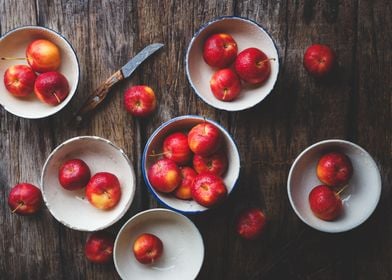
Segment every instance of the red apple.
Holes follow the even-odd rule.
[[[256,48],[247,48],[238,54],[234,64],[235,70],[241,79],[251,84],[262,84],[269,78],[271,70],[271,65],[270,60],[264,52]]]
[[[338,152],[332,152],[324,155],[320,158],[318,162],[316,172],[317,170],[317,176],[321,182],[329,186],[339,187],[340,186],[346,185],[352,176],[353,172],[352,164],[349,158],[345,154]]]
[[[110,262],[113,258],[114,237],[110,234],[106,232],[95,232],[89,237],[85,245],[85,255],[88,260],[95,263],[106,263]]]
[[[226,171],[227,170],[228,162],[226,154],[223,150],[221,150],[209,156],[194,155],[193,160],[193,166],[197,173],[200,173],[209,172],[219,176],[223,175]]]
[[[226,198],[227,194],[227,189],[221,177],[219,177],[211,173],[201,173],[196,176],[193,182],[191,191],[193,199],[198,203],[203,206],[207,207],[211,207],[222,202]]]
[[[312,75],[316,77],[322,77],[327,75],[331,71],[334,66],[336,57],[334,51],[329,47],[325,45],[317,44],[309,46],[305,52],[303,60],[303,64],[306,70]]]
[[[264,214],[261,209],[257,208],[250,208],[241,213],[238,218],[237,223],[237,233],[242,237],[249,240],[253,240],[258,238],[263,232],[265,228],[266,224],[266,218]]]
[[[26,50],[26,54],[27,60],[32,69],[36,72],[40,73],[54,71],[58,69],[61,63],[61,58],[60,49],[53,43],[47,40],[41,39],[37,39],[39,40],[35,40],[29,44]]]
[[[85,187],[89,181],[91,176],[90,170],[87,164],[83,160],[79,159],[70,159],[65,162],[60,166],[58,175],[59,181],[62,187],[68,190],[75,190],[80,189]]]
[[[217,71],[213,75],[210,81],[210,87],[212,92],[217,99],[224,101],[231,101],[235,99],[240,93],[241,89],[241,82],[238,76],[233,70],[229,68],[225,68]]]
[[[192,153],[188,145],[188,138],[186,134],[180,132],[176,132],[176,133],[171,134],[167,137],[165,139],[163,143],[163,153],[165,157],[174,161],[179,164],[185,164],[190,161],[191,157],[192,157]]]
[[[148,179],[155,190],[165,193],[169,193],[173,191],[180,185],[181,181],[181,173],[176,163],[172,160],[164,158],[164,159],[159,160],[148,168]]]
[[[203,53],[203,57],[206,63],[211,66],[221,68],[227,67],[234,62],[238,49],[237,45],[233,37],[228,34],[220,33],[219,34],[215,34],[208,37],[204,44]]]
[[[21,183],[14,186],[11,190],[8,197],[8,204],[13,213],[16,213],[22,215],[28,215],[35,214],[41,207],[43,201],[41,191],[35,186],[31,184],[27,183]]]
[[[4,75],[4,83],[7,90],[13,95],[17,97],[25,97],[29,95],[33,92],[34,84],[37,76],[34,72],[29,66],[23,65],[16,65],[9,67],[6,71]]]
[[[126,111],[134,116],[139,117],[145,117],[151,114],[156,108],[157,103],[156,102],[156,97],[154,91],[150,87],[143,85],[137,85],[139,86],[134,86],[126,90],[124,94],[124,103]]]
[[[219,149],[221,142],[221,133],[219,129],[214,125],[208,122],[202,122],[192,128],[188,134],[188,144],[193,153],[206,156],[211,154],[215,152]]]
[[[309,199],[310,207],[315,216],[323,220],[330,221],[334,220],[341,214],[342,210],[342,202],[338,194],[331,190],[331,188],[325,185],[319,185],[312,189],[309,195]]]
[[[121,188],[120,183],[118,179],[114,174],[107,172],[100,172],[92,176],[86,187],[86,196],[89,202],[94,206],[99,209],[103,210],[107,210],[112,208],[117,205],[120,200],[121,196]]]
[[[47,72],[39,75],[36,80],[34,86],[34,93],[41,101],[50,105],[58,105],[68,96],[69,92],[69,87],[67,79],[60,73],[55,71],[53,72]]]
[[[134,242],[133,247],[133,252],[135,257],[140,263],[145,264],[151,264],[160,258],[163,252],[163,244],[161,240],[156,236],[152,234],[148,233],[144,233],[139,235]]]
[[[189,200],[192,199],[192,195],[191,190],[194,179],[197,175],[196,171],[190,167],[183,167],[179,170],[181,170],[181,174],[182,178],[180,185],[174,191],[174,195],[178,198],[185,200]]]

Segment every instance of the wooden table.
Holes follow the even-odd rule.
[[[137,178],[136,198],[123,219],[109,229],[115,234],[126,220],[140,211],[159,206],[147,190],[141,175],[140,162],[142,150],[150,134],[163,122],[180,115],[197,114],[216,120],[229,130],[237,143],[243,161],[238,191],[219,209],[191,218],[200,230],[205,244],[205,259],[199,279],[392,279],[392,185],[392,136],[391,57],[392,41],[391,2],[386,0],[308,1],[86,1],[32,1],[0,0],[0,34],[16,27],[29,24],[46,26],[58,31],[68,38],[76,50],[80,63],[81,75],[78,93],[67,107],[55,116],[39,120],[24,120],[0,109],[1,141],[0,178],[1,186],[0,279],[114,279],[119,278],[113,265],[102,266],[89,263],[84,256],[84,243],[89,233],[70,230],[55,220],[46,208],[33,218],[12,215],[6,204],[9,189],[18,182],[26,181],[38,184],[43,163],[51,151],[64,140],[80,135],[96,135],[109,139],[124,149],[133,162]],[[189,86],[184,70],[184,55],[192,35],[205,22],[221,15],[236,15],[253,19],[266,28],[275,40],[280,53],[281,67],[276,89],[262,102],[250,110],[234,113],[216,110],[199,99]],[[378,208],[368,221],[355,230],[340,234],[325,234],[309,228],[299,220],[292,210],[287,197],[286,184],[289,169],[295,157],[308,146],[318,141],[331,138],[347,139],[365,148],[375,159],[382,174],[383,190]],[[154,42],[163,42],[166,48],[139,68],[132,78],[114,88],[109,99],[83,129],[71,129],[66,126],[71,114],[94,88],[146,45]],[[332,78],[326,81],[317,81],[307,74],[302,65],[303,53],[307,46],[317,41],[331,45],[337,53],[339,66]],[[140,121],[123,111],[122,94],[128,86],[147,83],[157,92],[159,107],[152,117]],[[263,238],[254,242],[245,242],[234,233],[235,215],[246,206],[261,206],[269,217],[268,229]]]

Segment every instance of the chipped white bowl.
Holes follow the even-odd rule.
[[[150,191],[160,203],[174,210],[187,214],[195,214],[203,212],[209,209],[199,204],[193,200],[182,200],[175,197],[174,195],[161,193],[155,190],[150,183],[147,174],[149,167],[158,159],[155,157],[150,157],[154,152],[162,151],[162,144],[165,137],[172,133],[180,131],[189,131],[194,126],[205,121],[209,122],[218,127],[223,137],[225,146],[227,151],[228,163],[228,169],[224,174],[223,179],[228,191],[228,195],[232,192],[236,185],[240,172],[240,156],[236,144],[231,136],[222,126],[215,122],[204,118],[200,116],[184,115],[172,119],[164,123],[153,132],[146,144],[142,158],[142,171],[145,182]]]
[[[308,225],[318,230],[333,233],[348,231],[358,226],[368,219],[375,209],[378,203],[381,193],[381,177],[377,165],[370,155],[361,147],[351,142],[342,140],[333,139],[319,142],[305,149],[295,160],[290,170],[288,178],[288,196],[293,209],[300,219]],[[308,198],[310,191],[316,186],[322,184],[318,179],[316,173],[316,168],[318,161],[322,155],[330,151],[337,151],[346,154],[351,160],[353,167],[353,175],[349,182],[349,187],[342,192],[341,196],[343,204],[343,214],[333,221],[325,221],[320,219],[313,215],[309,205]]]
[[[158,209],[152,209],[139,213],[126,222],[119,232],[116,239],[114,247],[114,261],[116,269],[122,279],[159,280],[186,279],[195,279],[199,272],[203,262],[204,256],[204,247],[202,238],[197,228],[187,217],[170,210],[157,208]],[[160,238],[163,244],[163,252],[161,257],[154,263],[150,265],[145,265],[138,262],[134,256],[133,251],[133,244],[136,238],[143,233],[150,233],[155,235]]]
[[[273,89],[277,79],[279,70],[279,56],[275,44],[269,34],[257,23],[248,19],[229,16],[231,17],[220,17],[209,22],[200,28],[193,37],[188,47],[185,61],[187,78],[196,94],[206,103],[215,108],[228,111],[238,111],[250,108],[262,101]],[[211,91],[210,86],[210,80],[213,74],[217,69],[210,66],[203,60],[203,46],[206,39],[216,33],[226,33],[231,35],[237,43],[238,47],[238,53],[247,48],[254,47],[262,50],[269,58],[275,58],[275,61],[271,61],[271,72],[270,76],[266,82],[260,86],[244,86],[239,96],[235,100],[228,102],[221,101],[216,98]]]
[[[120,219],[128,210],[133,200],[134,196],[136,183],[134,171],[131,162],[123,151],[108,140],[94,136],[81,136],[67,140],[54,149],[47,159],[44,165],[41,176],[41,188],[44,200],[49,210],[53,217],[66,226],[72,229],[83,231],[94,231],[101,230],[110,226]],[[105,171],[115,174],[118,178],[120,182],[122,194],[119,202],[113,209],[107,210],[100,210],[91,205],[85,196],[85,189],[74,191],[70,191],[63,188],[58,181],[58,170],[62,163],[73,158],[79,158],[86,162],[90,169],[92,177],[95,173]]]
[[[2,57],[25,57],[26,49],[29,43],[36,39],[45,39],[49,40],[58,46],[61,52],[61,65],[58,71],[64,75],[68,81],[70,89],[69,95],[62,103],[56,106],[49,105],[42,102],[32,93],[28,98],[17,98],[7,91],[2,80],[0,83],[0,104],[9,112],[17,116],[30,119],[37,119],[47,117],[56,113],[65,107],[69,102],[75,93],[79,82],[79,63],[75,51],[65,37],[55,31],[44,27],[36,26],[22,26],[5,33],[0,39],[0,53]],[[9,60],[0,62],[0,76],[3,80],[4,73],[10,66],[20,64],[28,65],[26,60],[21,61]]]

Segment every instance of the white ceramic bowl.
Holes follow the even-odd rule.
[[[174,210],[189,214],[202,212],[209,209],[192,200],[182,200],[177,198],[171,194],[166,194],[155,191],[148,179],[147,172],[149,168],[157,159],[156,157],[150,157],[154,151],[158,153],[162,151],[162,144],[165,137],[172,133],[180,131],[189,131],[194,126],[205,121],[209,122],[218,127],[222,134],[227,152],[228,162],[228,169],[224,174],[223,179],[227,188],[228,193],[229,195],[236,185],[240,171],[240,156],[236,144],[230,135],[222,126],[215,122],[199,116],[186,115],[184,116],[176,117],[164,123],[158,128],[154,132],[150,137],[146,144],[143,154],[142,161],[142,171],[146,185],[153,195],[164,205]]]
[[[204,256],[204,247],[202,238],[196,226],[186,217],[170,210],[157,208],[159,209],[152,209],[139,213],[126,222],[119,232],[116,239],[114,247],[114,261],[117,271],[122,279],[161,280],[184,279],[195,279],[199,272],[203,262]],[[136,238],[143,233],[150,233],[155,235],[160,238],[163,244],[163,254],[156,262],[150,265],[145,265],[138,262],[134,256],[133,251],[133,244]]]
[[[215,108],[228,111],[238,111],[250,108],[262,101],[273,89],[277,79],[279,70],[279,57],[277,49],[272,39],[266,31],[257,23],[248,19],[237,17],[220,17],[209,22],[200,28],[193,37],[188,47],[186,55],[186,73],[189,81],[196,94],[206,103]],[[206,39],[216,33],[226,33],[231,35],[237,43],[238,47],[238,53],[247,48],[254,47],[261,49],[269,58],[275,58],[275,61],[271,61],[271,73],[269,78],[265,83],[260,86],[247,86],[243,87],[239,96],[234,100],[230,102],[219,101],[210,90],[210,80],[213,74],[217,69],[213,68],[206,63],[203,58],[203,46]]]
[[[26,49],[29,43],[36,39],[48,39],[59,47],[61,51],[61,65],[58,71],[64,75],[67,79],[69,84],[70,90],[69,94],[65,100],[60,104],[56,106],[49,105],[42,102],[32,93],[28,98],[19,98],[15,97],[7,91],[2,80],[0,83],[0,104],[9,112],[17,116],[30,119],[34,119],[43,118],[54,114],[59,111],[67,105],[75,93],[78,85],[79,77],[79,63],[75,51],[67,40],[60,34],[48,28],[37,26],[24,26],[12,30],[3,35],[0,39],[0,53],[2,57],[25,57]],[[11,65],[22,64],[28,65],[26,60],[21,61],[17,60],[6,60],[0,62],[0,76],[3,80],[4,73]]]
[[[342,140],[327,140],[316,143],[304,150],[295,160],[290,170],[288,178],[288,196],[291,204],[295,212],[302,221],[314,228],[321,231],[334,233],[348,231],[362,224],[374,211],[378,203],[381,192],[381,179],[379,171],[375,162],[369,154],[361,147],[353,143]],[[343,214],[334,221],[324,221],[314,216],[309,206],[308,197],[311,190],[316,186],[322,184],[318,179],[316,173],[316,168],[318,161],[322,155],[330,151],[338,151],[347,155],[351,160],[353,167],[353,175],[349,182],[349,186],[340,195],[343,202]]]
[[[126,212],[129,208],[134,197],[135,189],[135,175],[131,162],[123,151],[108,140],[99,137],[91,136],[83,136],[70,139],[59,145],[48,157],[44,165],[41,176],[41,188],[44,200],[51,214],[60,222],[72,229],[83,231],[97,231],[108,227],[120,219]],[[65,190],[60,184],[58,180],[58,170],[62,163],[73,158],[79,158],[86,162],[90,169],[92,175],[98,172],[109,172],[115,174],[118,178],[120,182],[122,193],[119,203],[112,209],[106,211],[98,209],[91,205],[85,196],[85,189],[74,191]]]

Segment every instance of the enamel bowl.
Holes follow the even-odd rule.
[[[279,57],[277,49],[274,42],[267,32],[257,23],[248,19],[237,17],[220,17],[209,22],[200,28],[193,37],[188,47],[186,55],[186,71],[187,77],[195,93],[206,103],[215,108],[228,111],[238,111],[250,108],[262,101],[273,89],[277,79],[279,70]],[[203,58],[203,46],[206,39],[216,33],[226,33],[231,35],[237,43],[238,47],[238,53],[247,48],[254,47],[261,50],[270,58],[275,58],[271,63],[271,73],[269,78],[265,83],[260,86],[243,85],[240,95],[234,100],[229,102],[219,101],[213,94],[210,88],[210,80],[212,76],[217,70],[206,63]]]
[[[218,127],[223,137],[228,159],[228,169],[224,174],[223,179],[227,188],[228,194],[230,194],[235,187],[240,173],[240,156],[236,145],[230,134],[220,125],[217,123],[199,116],[186,115],[184,116],[176,117],[164,123],[154,131],[147,142],[142,157],[142,171],[145,182],[150,191],[160,203],[174,210],[189,214],[203,212],[209,209],[192,200],[182,200],[177,198],[171,194],[166,194],[158,192],[153,188],[148,179],[147,172],[149,168],[158,158],[150,156],[154,154],[162,151],[162,144],[164,140],[169,134],[180,131],[187,132],[194,126],[205,121],[209,122]]]
[[[126,213],[130,206],[134,197],[136,183],[134,171],[131,162],[123,151],[108,140],[99,137],[91,136],[82,136],[70,139],[59,145],[48,157],[44,165],[41,176],[41,188],[44,200],[49,210],[53,217],[66,226],[72,229],[83,231],[97,231],[108,227],[116,222]],[[85,188],[81,190],[71,191],[64,189],[60,184],[58,178],[58,172],[62,163],[73,158],[79,158],[86,162],[90,169],[92,177],[96,172],[110,172],[117,176],[120,182],[122,194],[120,200],[116,206],[109,210],[101,210],[96,208],[89,202],[85,196]]]
[[[204,256],[204,247],[202,238],[197,228],[187,217],[167,209],[158,209],[152,209],[139,213],[126,222],[119,232],[114,245],[114,261],[116,269],[122,279],[160,280],[183,279],[195,279],[199,272],[203,262]],[[133,244],[137,237],[143,233],[148,233],[153,234],[160,238],[163,244],[163,252],[161,257],[154,264],[147,265],[139,263],[134,256],[133,251]]]
[[[378,203],[381,192],[381,179],[378,167],[370,155],[361,147],[353,143],[342,140],[326,140],[317,143],[304,150],[295,160],[290,170],[288,178],[288,196],[293,209],[300,219],[308,225],[318,230],[333,233],[348,231],[358,226],[368,219],[375,209]],[[324,221],[314,216],[309,206],[308,197],[311,190],[316,186],[322,184],[318,179],[316,173],[316,168],[318,161],[323,154],[333,151],[337,151],[346,154],[351,160],[353,167],[353,175],[349,182],[348,187],[340,194],[343,204],[343,212],[335,221]]]
[[[0,39],[0,53],[2,57],[25,57],[26,49],[29,43],[36,39],[47,39],[57,45],[61,51],[61,65],[58,71],[64,75],[68,81],[70,89],[69,94],[63,102],[56,106],[49,105],[42,102],[32,93],[28,98],[18,98],[9,93],[5,87],[3,82],[0,82],[0,104],[9,112],[17,116],[30,119],[37,119],[47,117],[54,114],[59,111],[67,105],[75,93],[78,85],[79,77],[79,63],[75,51],[67,40],[60,34],[48,28],[37,26],[24,26],[12,30],[3,35]],[[27,60],[5,60],[0,63],[0,76],[3,77],[5,72],[10,66],[20,64],[28,65]]]

